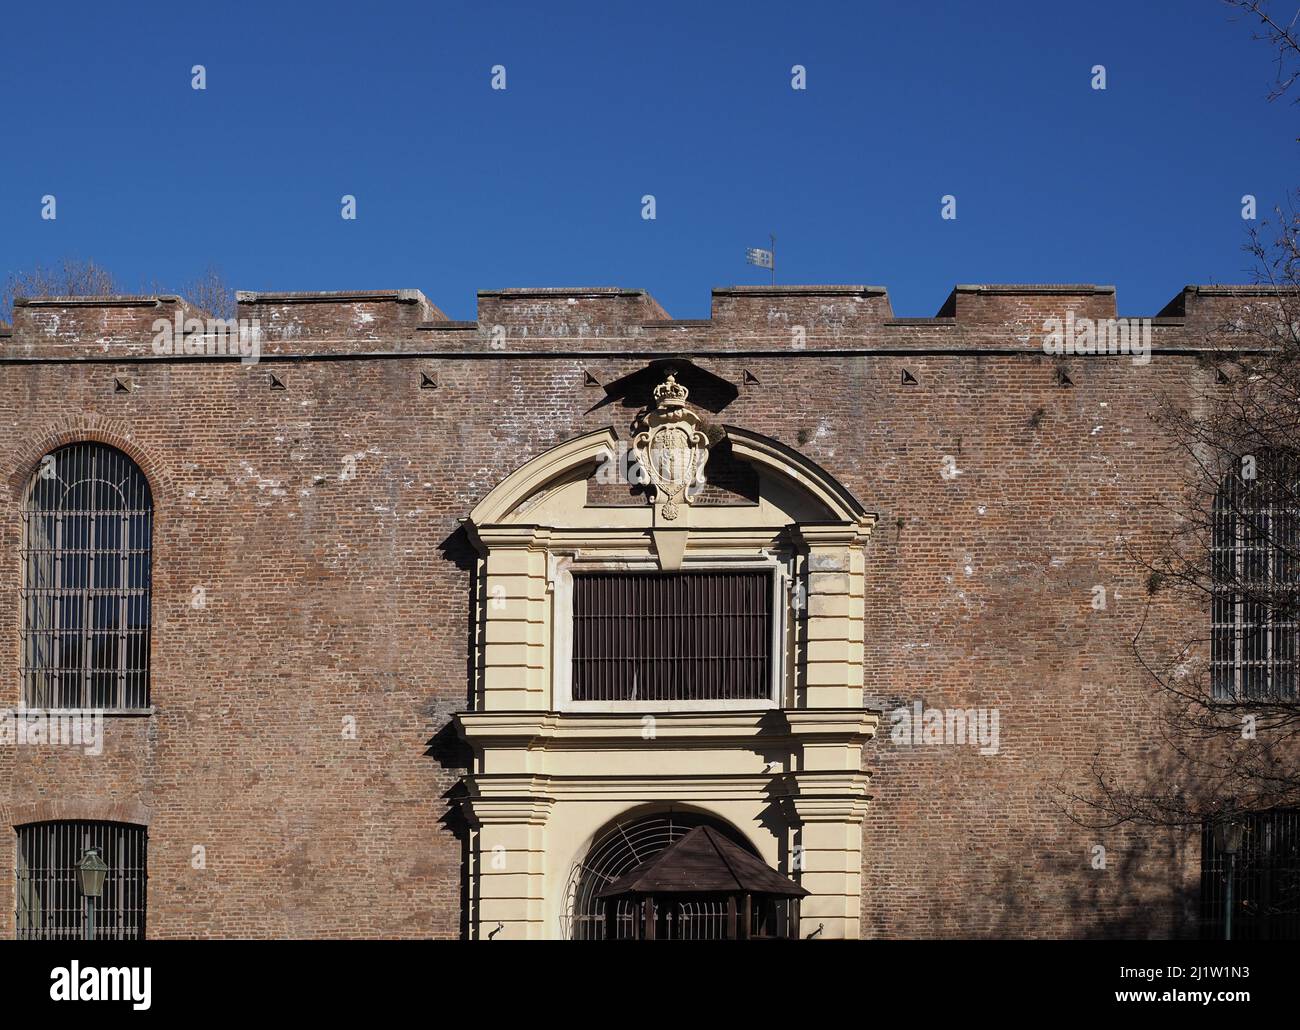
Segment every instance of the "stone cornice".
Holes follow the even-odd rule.
[[[534,825],[545,825],[556,799],[542,792],[546,786],[544,778],[532,777],[524,779],[512,778],[494,782],[489,778],[468,777],[465,783],[471,794],[461,799],[461,809],[472,824],[480,826],[486,823],[504,823]]]
[[[791,526],[791,536],[806,549],[814,547],[837,546],[851,547],[861,545],[869,538],[876,519],[875,515],[864,515],[857,523],[799,523]]]
[[[799,821],[804,824],[820,822],[833,823],[860,823],[865,816],[870,801],[869,780],[865,776],[861,782],[842,786],[843,793],[796,793],[787,798]]]
[[[649,713],[654,719],[655,743],[687,743],[693,746],[730,745],[750,741],[769,746],[783,743],[804,744],[814,741],[831,743],[862,744],[874,736],[879,723],[879,714],[863,709],[760,710],[689,713],[667,712],[630,712],[626,714],[505,711],[459,712],[454,719],[458,731],[466,741],[477,747],[525,747],[530,749],[623,748],[631,742],[643,743],[644,719]]]

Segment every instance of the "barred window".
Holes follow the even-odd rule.
[[[637,910],[624,899],[601,899],[599,892],[620,877],[663,851],[698,826],[711,826],[749,852],[753,848],[731,827],[718,819],[697,812],[670,811],[633,820],[618,820],[598,834],[585,858],[572,872],[566,894],[569,905],[566,932],[573,940],[606,940],[610,924],[606,910],[608,905],[615,905],[614,924],[616,937],[627,938],[635,936]],[[721,939],[725,934],[727,910],[725,898],[689,898],[670,914],[675,931],[662,934],[665,938]],[[768,918],[766,907],[756,912],[756,926]]]
[[[79,940],[88,935],[90,907],[79,886],[77,866],[88,849],[95,848],[108,868],[101,893],[94,906],[94,939],[139,940],[145,937],[147,866],[146,862],[147,840],[145,827],[112,822],[60,821],[28,824],[17,827],[17,939]]]
[[[23,510],[22,667],[23,698],[28,707],[140,709],[149,705],[149,658],[152,501],[148,483],[138,466],[122,452],[99,443],[77,443],[60,448],[43,457],[27,491]]]
[[[773,577],[767,570],[670,572],[666,573],[581,573],[573,576],[573,646],[571,695],[574,701],[687,701],[760,700],[772,697]]]
[[[1224,937],[1225,908],[1228,898],[1228,877],[1232,876],[1233,938],[1241,940],[1300,940],[1300,809],[1276,809],[1239,816],[1243,831],[1240,849],[1234,861],[1218,849],[1212,821],[1203,824],[1201,901],[1202,935],[1209,940]]]
[[[1295,697],[1300,624],[1296,621],[1300,568],[1297,551],[1300,540],[1300,501],[1297,497],[1298,472],[1295,460],[1263,455],[1244,459],[1240,468],[1226,479],[1217,494],[1213,511],[1211,570],[1213,584],[1211,657],[1213,696],[1219,699],[1250,699]]]

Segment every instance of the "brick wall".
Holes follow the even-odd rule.
[[[1002,751],[896,745],[883,738],[871,747],[875,797],[865,826],[863,927],[866,936],[1194,934],[1188,899],[1199,854],[1182,837],[1085,832],[1060,814],[1056,792],[1085,784],[1096,754],[1133,782],[1160,776],[1151,696],[1128,648],[1148,599],[1143,575],[1123,558],[1123,541],[1149,542],[1180,473],[1148,418],[1161,392],[1187,399],[1214,388],[1214,369],[1197,355],[1233,294],[1181,293],[1154,328],[1155,359],[1141,367],[1125,356],[1049,358],[1036,334],[1049,314],[1114,315],[1114,291],[1104,287],[959,287],[932,319],[896,319],[880,287],[775,287],[715,291],[712,321],[676,323],[642,290],[498,291],[482,294],[477,323],[450,322],[417,290],[318,295],[240,294],[240,317],[259,319],[264,335],[262,363],[151,355],[149,325],[181,300],[145,307],[51,303],[16,308],[13,333],[0,339],[0,651],[0,706],[18,704],[20,502],[26,482],[43,453],[67,439],[103,439],[131,453],[152,479],[156,510],[151,717],[110,717],[104,756],[35,748],[0,748],[0,937],[13,935],[14,824],[48,811],[148,812],[150,936],[458,936],[461,927],[462,848],[453,798],[465,758],[448,731],[449,714],[467,705],[472,556],[457,522],[502,477],[547,446],[610,423],[625,438],[633,410],[601,388],[676,354],[738,389],[710,419],[770,435],[820,463],[881,517],[868,549],[866,691],[874,706],[998,707]],[[1154,633],[1177,635],[1182,617],[1156,599]],[[1108,609],[1092,610],[1093,586],[1106,586]],[[1107,870],[1090,866],[1095,844],[1107,847]],[[206,849],[206,869],[192,868],[194,846]],[[357,740],[344,738],[344,717],[356,719]]]

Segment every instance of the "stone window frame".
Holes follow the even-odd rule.
[[[769,438],[730,426],[724,428],[738,457],[788,481],[791,496],[801,495],[816,518],[762,523],[762,505],[713,505],[697,509],[692,525],[662,523],[654,507],[573,504],[557,519],[556,499],[618,453],[618,439],[611,427],[578,436],[532,458],[493,488],[462,522],[479,555],[476,565],[475,710],[545,710],[571,713],[740,710],[764,708],[854,707],[862,704],[862,676],[865,561],[863,549],[875,521],[834,479],[803,456]],[[573,702],[570,691],[571,592],[565,578],[576,564],[588,568],[679,570],[712,566],[773,568],[779,599],[780,645],[774,654],[772,701]],[[801,584],[802,610],[795,613],[790,587]]]
[[[791,630],[798,622],[791,610],[790,585],[794,580],[790,564],[775,554],[729,560],[718,554],[706,555],[682,564],[681,571],[736,570],[761,571],[770,574],[773,620],[769,642],[771,662],[767,697],[760,699],[597,701],[575,701],[572,697],[572,581],[574,572],[623,571],[633,574],[660,571],[660,564],[655,555],[609,557],[578,554],[556,554],[551,581],[553,613],[553,706],[560,713],[678,712],[752,710],[786,707],[792,692]]]

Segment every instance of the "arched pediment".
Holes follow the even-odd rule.
[[[859,524],[873,519],[851,492],[820,466],[795,450],[772,438],[736,427],[726,426],[726,432],[734,453],[739,458],[790,483],[797,490],[826,508],[826,520]]]
[[[570,439],[537,455],[505,477],[472,510],[468,519],[475,527],[521,521],[521,513],[537,507],[540,499],[551,491],[580,484],[604,463],[618,461],[620,442],[611,426]],[[851,492],[822,467],[778,440],[737,427],[725,426],[725,432],[735,458],[752,465],[762,478],[770,478],[798,499],[794,504],[804,516],[801,521],[835,522],[859,526],[869,525],[873,519]]]
[[[611,426],[566,441],[535,456],[501,480],[470,512],[469,521],[476,526],[505,522],[524,503],[549,487],[570,481],[579,474],[585,477],[588,472],[616,455],[618,440]]]

